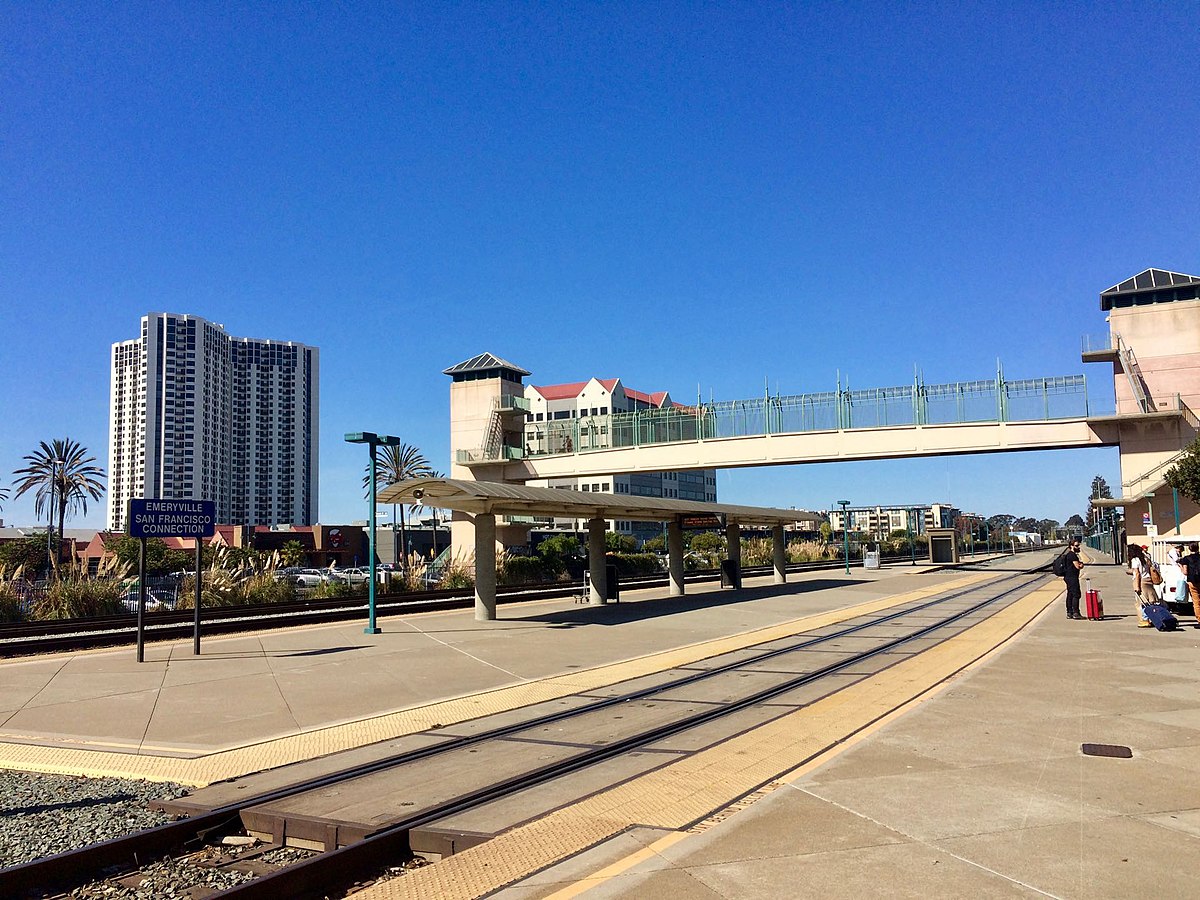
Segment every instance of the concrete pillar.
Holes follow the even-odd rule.
[[[683,530],[682,525],[677,519],[668,523],[669,581],[669,596],[683,596],[685,592],[685,572]]]
[[[588,520],[589,593],[589,602],[594,605],[604,605],[607,601],[607,585],[605,531],[605,520],[598,518]]]
[[[736,523],[729,523],[726,527],[727,557],[733,564],[733,586],[736,590],[741,588],[741,559],[740,526]]]
[[[480,621],[496,620],[496,524],[494,515],[481,513],[474,516],[475,546],[475,620]]]
[[[786,549],[784,529],[782,525],[777,525],[772,528],[773,550],[774,584],[786,584]]]

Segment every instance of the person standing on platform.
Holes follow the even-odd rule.
[[[1180,558],[1178,564],[1183,571],[1186,579],[1188,593],[1193,606],[1193,610],[1200,626],[1200,543],[1193,542],[1188,546],[1189,554]]]
[[[1152,627],[1152,623],[1146,618],[1143,612],[1143,606],[1155,602],[1156,598],[1151,579],[1148,562],[1142,547],[1136,544],[1130,543],[1127,549],[1127,573],[1132,576],[1132,586],[1135,597],[1136,611],[1138,627]]]
[[[1082,595],[1080,585],[1080,573],[1084,565],[1080,557],[1081,544],[1079,540],[1071,540],[1068,551],[1064,554],[1062,566],[1063,576],[1066,586],[1066,610],[1068,619],[1082,619],[1079,603]]]

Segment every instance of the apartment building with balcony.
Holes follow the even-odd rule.
[[[319,349],[291,341],[238,338],[226,333],[223,326],[196,316],[153,312],[142,318],[140,337],[112,345],[109,464],[108,528],[123,532],[128,500],[135,497],[214,500],[218,521],[243,525],[314,524],[318,518]]]
[[[504,465],[544,454],[570,453],[612,446],[618,434],[639,411],[687,408],[673,402],[665,391],[649,394],[625,387],[620,379],[594,379],[566,384],[538,386],[524,384],[530,372],[491,353],[483,353],[443,370],[450,377],[451,477],[472,480],[503,480]],[[596,476],[527,480],[529,486],[712,502],[717,499],[715,470],[642,473],[612,473]],[[507,516],[497,524],[497,542],[503,546],[526,545],[530,528],[575,530],[583,526],[573,520]],[[469,516],[455,514],[452,522],[454,546],[465,551],[474,545],[474,525]],[[645,539],[661,532],[661,525],[617,520],[608,522],[607,529]]]
[[[961,511],[946,503],[921,504],[888,506],[847,507],[844,517],[841,509],[830,510],[828,514],[831,528],[839,534],[843,529],[845,520],[849,521],[850,532],[857,532],[878,540],[886,539],[891,532],[912,530],[914,534],[923,534],[932,528],[951,528]]]
[[[626,387],[620,378],[600,379],[594,377],[586,381],[540,386],[525,385],[524,397],[528,405],[525,415],[524,439],[525,453],[586,451],[611,446],[614,423],[640,410],[686,409],[685,405],[674,402],[666,391],[648,393]],[[534,486],[711,502],[717,502],[716,470],[618,474],[578,478],[561,478],[529,482]],[[661,532],[658,524],[617,520],[608,522],[609,530],[644,540]],[[578,530],[579,524],[567,519],[538,524],[554,529]]]

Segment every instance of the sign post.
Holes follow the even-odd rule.
[[[173,500],[142,498],[130,498],[127,519],[129,536],[140,540],[139,589],[137,624],[137,662],[144,662],[144,616],[146,589],[145,560],[147,539],[157,537],[192,537],[196,539],[194,653],[198,655],[200,650],[201,560],[201,538],[213,536],[215,529],[215,502],[210,500]]]

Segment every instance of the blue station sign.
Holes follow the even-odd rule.
[[[135,538],[176,537],[212,537],[215,530],[215,500],[182,500],[131,498],[129,502],[128,535]]]

